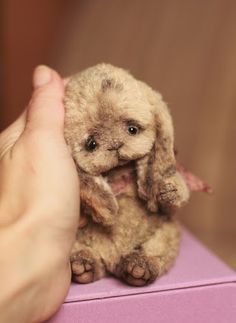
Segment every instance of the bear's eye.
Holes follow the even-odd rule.
[[[96,148],[97,150],[98,145],[96,141],[93,136],[90,136],[87,140],[85,144],[85,148],[86,150],[91,152],[95,150]]]
[[[130,135],[134,135],[138,134],[139,130],[139,127],[138,127],[134,125],[129,125],[128,127],[128,131]]]

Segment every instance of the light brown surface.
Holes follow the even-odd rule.
[[[235,191],[236,175],[235,169],[236,159],[235,143],[236,131],[236,2],[232,0],[185,0],[181,1],[137,0],[132,1],[118,0],[111,1],[105,0],[94,1],[88,0],[73,2],[62,2],[61,8],[67,8],[68,16],[62,16],[63,10],[56,7],[47,12],[50,23],[45,29],[39,25],[38,33],[46,35],[35,42],[31,34],[31,45],[23,43],[22,39],[30,36],[30,28],[24,30],[23,34],[5,32],[5,64],[5,74],[8,80],[5,87],[4,109],[1,113],[1,127],[13,119],[19,110],[18,102],[23,102],[29,94],[29,81],[32,64],[23,54],[26,46],[44,49],[33,62],[34,64],[52,60],[63,74],[67,75],[93,64],[104,61],[129,69],[137,77],[143,80],[161,92],[171,108],[176,130],[176,143],[179,153],[178,159],[194,172],[210,183],[215,191],[212,197],[194,193],[190,202],[181,213],[180,218],[191,230],[213,250],[236,269],[236,220],[235,207],[236,195]],[[50,34],[51,30],[57,30],[53,21],[49,19],[53,11],[61,13],[56,15],[63,20],[64,26],[63,32]],[[24,13],[11,7],[8,12],[10,16],[4,25],[13,28],[16,21],[12,16],[20,16],[24,25]],[[31,21],[32,27],[38,23],[36,12],[31,9],[32,17]],[[46,2],[34,1],[40,5],[46,7]],[[54,39],[54,45],[50,48],[51,39]],[[13,60],[15,65],[16,73],[13,73]],[[26,75],[22,84],[23,70]],[[21,91],[15,87],[20,84]],[[18,43],[13,42],[17,36]]]

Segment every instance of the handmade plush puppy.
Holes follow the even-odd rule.
[[[79,283],[88,283],[100,278],[108,272],[124,280],[131,285],[142,286],[153,281],[168,269],[176,257],[178,250],[180,235],[177,222],[171,217],[162,215],[172,213],[188,200],[189,192],[183,179],[176,169],[176,162],[174,152],[174,137],[171,117],[167,107],[163,101],[161,95],[142,82],[137,80],[124,70],[107,64],[100,64],[73,76],[66,87],[65,104],[66,110],[65,137],[70,148],[77,167],[81,183],[81,210],[87,217],[82,228],[78,230],[77,239],[72,252],[71,261],[73,280]]]

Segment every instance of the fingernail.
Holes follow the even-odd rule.
[[[38,66],[37,66],[34,72],[33,77],[33,84],[34,88],[36,88],[44,85],[48,83],[51,79],[51,69],[44,65],[40,65]]]

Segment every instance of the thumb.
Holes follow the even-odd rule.
[[[36,68],[33,75],[33,85],[34,89],[32,97],[27,110],[27,114],[26,131],[30,128],[30,131],[38,130],[46,132],[58,132],[63,133],[64,121],[64,108],[63,103],[64,89],[64,85],[62,80],[58,73],[48,67],[41,65]]]

